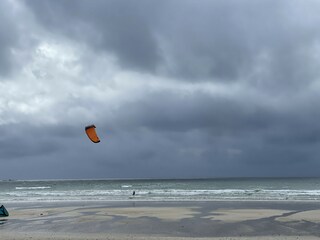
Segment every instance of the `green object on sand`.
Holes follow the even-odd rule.
[[[3,217],[4,216],[5,217],[9,216],[9,214],[5,207],[2,205],[1,204],[0,211],[0,216]]]

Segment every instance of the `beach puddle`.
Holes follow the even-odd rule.
[[[316,223],[320,223],[320,210],[310,210],[308,211],[304,211],[292,214],[284,217],[280,217],[276,218],[277,221],[284,222],[299,222],[304,221]]]
[[[251,220],[257,220],[259,219],[280,216],[286,213],[287,213],[291,212],[289,211],[274,209],[219,209],[210,213],[213,215],[202,217],[204,218],[208,218],[208,219],[232,223],[233,222],[239,222]]]
[[[180,207],[182,208],[172,207],[136,207],[132,208],[108,208],[94,209],[97,211],[96,215],[110,216],[119,217],[136,218],[151,217],[160,219],[166,221],[177,221],[188,218],[193,218],[195,214],[200,213],[194,209],[196,208]]]
[[[0,219],[0,225],[2,225],[6,223],[7,221],[7,219]]]

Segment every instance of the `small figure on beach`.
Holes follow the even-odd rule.
[[[133,191],[132,195],[134,196],[135,195],[135,191]]]

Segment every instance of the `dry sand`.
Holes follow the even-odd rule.
[[[19,240],[26,239],[55,239],[59,240],[66,239],[112,239],[116,240],[125,239],[150,239],[159,240],[202,239],[240,240],[249,239],[272,240],[283,239],[291,240],[302,239],[308,240],[315,239],[320,239],[320,203],[296,202],[129,202],[88,202],[74,203],[70,202],[62,203],[26,203],[6,204],[10,214],[9,218],[0,220],[0,239],[15,239]]]

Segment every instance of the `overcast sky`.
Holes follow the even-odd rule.
[[[2,0],[0,6],[0,179],[156,178],[311,176],[320,176],[320,1],[316,0],[141,0],[25,0]],[[84,127],[94,123],[101,142],[96,145],[85,136]]]

